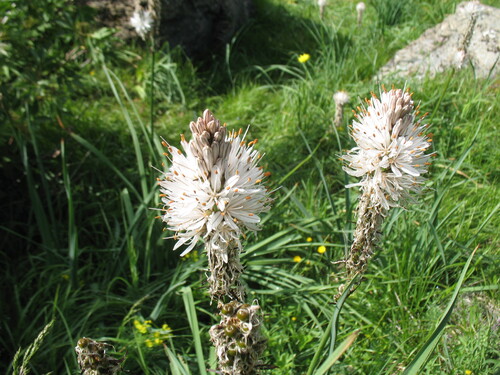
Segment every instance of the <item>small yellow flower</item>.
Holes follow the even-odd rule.
[[[134,322],[133,322],[135,327],[139,332],[143,334],[147,333],[147,330],[148,326],[144,324],[143,324],[138,320],[134,320]]]
[[[153,340],[152,342],[150,339],[146,339],[145,341],[145,345],[150,348],[154,346]]]
[[[305,53],[303,54],[301,54],[298,58],[298,62],[303,64],[307,62],[310,58],[311,56],[309,54]]]
[[[465,373],[467,375],[471,375],[472,373],[472,371],[470,370],[466,370]]]
[[[171,330],[169,326],[167,325],[169,324],[163,324],[162,326],[162,330],[170,331]]]
[[[306,240],[306,242],[312,242],[313,240],[313,238],[311,237],[307,237]]]
[[[294,316],[292,317],[291,318],[292,321],[296,321],[297,319],[298,318]]]
[[[65,280],[69,280],[70,278],[71,277],[67,274],[62,274],[61,277]]]
[[[297,263],[301,262],[302,261],[302,257],[298,255],[296,255],[295,257],[294,255],[293,261]]]
[[[161,345],[163,342],[164,341],[158,338],[157,337],[154,341],[154,344],[157,345]]]
[[[326,251],[326,247],[322,245],[318,247],[317,252],[320,254],[324,254]]]
[[[183,256],[181,259],[185,261],[188,259],[192,259],[193,262],[197,262],[199,260],[199,256],[198,251],[195,250]]]
[[[89,72],[90,77],[91,76],[94,76],[95,74],[95,70],[94,72],[93,70]]]

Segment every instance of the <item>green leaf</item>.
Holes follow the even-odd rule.
[[[200,375],[207,375],[201,340],[200,336],[201,336],[198,324],[198,322],[192,291],[190,287],[185,287],[181,289],[187,316],[193,337],[194,341],[195,348]]]
[[[473,257],[478,247],[476,248],[469,257],[463,269],[454,291],[453,295],[449,303],[436,328],[430,337],[425,343],[416,356],[408,366],[403,373],[403,375],[416,375],[423,369],[435,347],[443,334],[452,312],[461,287]]]
[[[359,334],[359,330],[357,330],[352,333],[332,352],[318,369],[314,373],[314,375],[322,375],[326,373],[336,362],[342,355],[354,342]]]

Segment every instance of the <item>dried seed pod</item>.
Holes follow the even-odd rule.
[[[116,375],[122,371],[121,364],[126,358],[118,359],[109,356],[106,352],[107,348],[113,348],[111,345],[104,342],[98,342],[88,338],[84,337],[79,339],[75,348],[77,354],[77,358],[81,371],[81,375]]]

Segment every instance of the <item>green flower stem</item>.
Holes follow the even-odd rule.
[[[307,375],[312,375],[314,371],[318,365],[319,360],[322,354],[327,342],[330,336],[330,348],[329,353],[332,354],[335,344],[337,332],[338,320],[345,301],[350,294],[350,292],[353,286],[356,285],[357,279],[361,276],[357,273],[350,281],[343,292],[339,299],[337,300],[333,314],[328,326],[324,334],[308,369]]]
[[[155,46],[154,33],[151,33],[151,49],[150,47],[151,55],[151,67],[152,71],[151,78],[151,82],[150,103],[150,138],[152,142],[154,135],[154,93],[155,71]]]

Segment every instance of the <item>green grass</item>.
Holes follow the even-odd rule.
[[[458,1],[411,1],[397,18],[383,17],[370,5],[389,1],[368,2],[362,29],[356,27],[355,2],[330,0],[322,22],[314,1],[257,0],[255,19],[239,32],[227,49],[201,63],[188,61],[180,51],[162,47],[157,53],[158,69],[155,73],[154,138],[150,138],[150,51],[141,45],[126,47],[105,31],[96,33],[89,12],[79,12],[63,0],[52,0],[50,9],[40,2],[20,6],[12,19],[22,19],[28,10],[41,18],[26,18],[38,28],[26,35],[8,23],[0,38],[11,47],[0,58],[4,68],[0,82],[0,178],[1,186],[0,285],[0,372],[11,373],[26,365],[33,374],[78,374],[74,345],[81,336],[107,340],[126,360],[123,367],[133,374],[197,374],[216,365],[207,330],[217,320],[205,288],[206,257],[200,244],[197,255],[180,259],[151,208],[160,204],[155,182],[164,161],[158,136],[177,146],[180,133],[188,133],[188,124],[208,108],[232,129],[251,125],[248,139],[258,138],[264,168],[272,173],[270,188],[277,188],[273,208],[264,218],[263,231],[248,236],[243,261],[251,298],[257,298],[264,312],[268,348],[262,361],[277,368],[261,373],[306,374],[334,314],[333,298],[344,276],[341,266],[331,263],[344,258],[352,234],[357,190],[346,191],[344,184],[355,181],[342,171],[338,156],[353,145],[346,130],[353,117],[350,110],[379,86],[370,78],[395,52],[453,11]],[[340,314],[335,349],[327,342],[317,357],[318,373],[345,374],[394,374],[409,366],[421,350],[434,348],[420,374],[498,374],[498,246],[498,115],[500,99],[497,80],[476,80],[470,68],[418,81],[408,77],[415,99],[430,116],[436,156],[430,171],[428,188],[419,205],[391,211],[384,225],[382,242],[357,291],[347,299]],[[162,346],[146,347],[148,336],[135,330],[133,320],[150,319],[156,329],[167,323],[175,335]],[[343,88],[352,98],[338,133],[331,133],[334,114],[333,93]],[[84,54],[64,60],[65,53],[75,47]],[[300,53],[310,53],[311,59],[303,65],[296,61]],[[45,25],[56,13],[63,26]],[[468,268],[466,264],[475,247],[479,246]],[[327,370],[339,351],[346,352]],[[328,247],[324,255],[316,251],[320,245]],[[53,319],[51,329],[38,336]],[[404,86],[404,80],[386,83]]]

